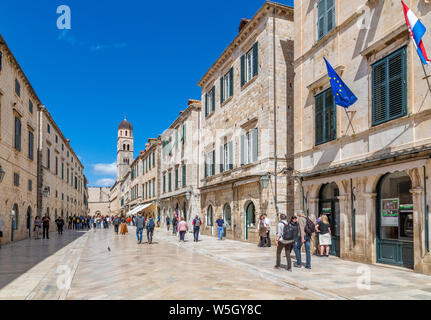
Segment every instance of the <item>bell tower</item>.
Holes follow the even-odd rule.
[[[117,149],[117,181],[119,181],[128,173],[130,168],[130,164],[133,162],[134,150],[133,128],[130,122],[125,118],[120,124],[118,128]]]

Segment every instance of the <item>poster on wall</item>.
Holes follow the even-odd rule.
[[[394,227],[398,227],[399,225],[399,199],[382,199],[381,204],[381,226]]]

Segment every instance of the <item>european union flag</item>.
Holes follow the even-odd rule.
[[[328,61],[324,58],[327,67],[328,73],[329,78],[330,76],[330,82],[332,87],[335,103],[335,104],[343,107],[348,108],[355,103],[358,99],[342,80],[335,71]]]

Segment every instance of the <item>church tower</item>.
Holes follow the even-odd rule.
[[[120,181],[129,171],[130,165],[133,161],[134,153],[134,149],[133,128],[130,122],[129,123],[126,118],[120,123],[118,130],[117,147],[117,181]]]

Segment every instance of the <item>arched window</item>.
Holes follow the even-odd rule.
[[[17,230],[18,228],[18,224],[19,214],[18,205],[16,204],[14,204],[12,211],[12,228],[13,230]]]
[[[124,143],[123,145],[123,149],[125,152],[126,148],[126,145]]]
[[[127,151],[130,151],[130,145],[127,145]]]
[[[231,208],[229,204],[227,204],[224,206],[223,213],[223,218],[225,222],[227,227],[230,227],[232,222],[231,221]]]
[[[207,226],[213,226],[213,209],[211,205],[210,205],[207,210]]]
[[[128,136],[128,131],[126,129],[125,134],[125,136]]]
[[[247,222],[247,226],[250,227],[255,226],[256,222],[255,210],[255,206],[253,202],[251,202],[247,205],[246,212]]]

